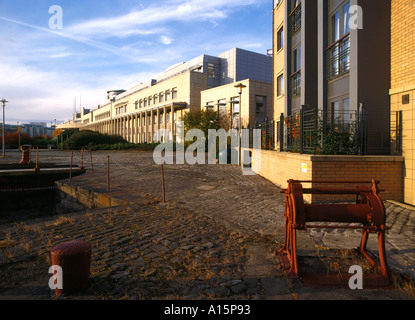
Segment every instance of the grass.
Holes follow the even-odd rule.
[[[16,241],[12,240],[11,237],[10,233],[6,233],[6,238],[0,241],[0,248],[6,248],[12,246],[14,246],[16,243]]]

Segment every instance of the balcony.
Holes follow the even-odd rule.
[[[327,59],[327,79],[330,80],[341,76],[349,72],[350,68],[350,32],[343,37],[334,43],[326,49]]]
[[[298,70],[298,71],[291,75],[289,79],[290,89],[291,96],[293,97],[301,95],[301,70]]]
[[[301,29],[301,24],[302,18],[301,20],[302,13],[301,2],[300,2],[289,15],[289,24],[290,36],[292,36],[296,33]]]

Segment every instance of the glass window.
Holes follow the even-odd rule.
[[[280,29],[277,34],[277,51],[281,50],[283,47],[283,27],[281,28]]]
[[[350,112],[349,99],[350,98],[347,98],[343,100],[343,104],[344,120],[347,122],[351,120],[353,120],[353,113]]]
[[[336,12],[332,17],[332,42],[335,42],[340,39],[340,30],[339,25],[340,27],[340,21],[339,12]]]
[[[159,95],[159,101],[160,103],[164,102],[164,95],[165,94],[161,93]]]
[[[349,13],[350,7],[350,2],[348,2],[343,8],[343,16],[344,22],[343,20],[344,29],[343,27],[344,35],[345,35],[350,32],[350,11]]]
[[[283,75],[280,75],[277,79],[277,95],[278,97],[283,95],[284,93],[284,82],[283,78],[284,79]]]
[[[240,101],[239,97],[236,97],[231,99],[232,101],[232,107],[233,115],[239,115],[240,109]]]
[[[207,73],[209,78],[215,78],[215,65],[212,63],[208,63],[208,71]]]
[[[332,119],[330,120],[335,121],[339,116],[340,109],[340,105],[339,101],[335,101],[331,103],[331,107]]]
[[[293,71],[296,72],[300,70],[301,68],[301,46],[300,46],[294,50],[293,55]]]
[[[177,99],[177,88],[174,88],[172,91],[172,99]]]
[[[265,113],[265,105],[266,97],[262,96],[256,96],[256,116],[259,117],[264,117]]]

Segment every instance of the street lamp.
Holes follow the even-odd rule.
[[[3,115],[2,132],[2,152],[3,158],[5,155],[5,104],[9,101],[5,101],[7,100],[3,98],[0,102],[2,103],[3,109]]]
[[[246,86],[241,83],[237,85],[234,86],[238,89],[239,99],[239,123],[238,127],[239,137],[238,141],[239,145],[239,165],[241,165],[241,130],[242,124],[241,120],[242,106],[242,93],[244,88],[246,88]]]

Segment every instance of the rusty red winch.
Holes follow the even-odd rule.
[[[285,239],[283,247],[278,252],[282,262],[282,266],[286,271],[287,276],[293,278],[301,278],[297,250],[297,239],[296,234],[297,230],[304,230],[315,228],[324,228],[335,229],[339,228],[350,229],[361,229],[363,232],[359,248],[361,254],[366,257],[372,266],[377,268],[378,274],[372,276],[377,279],[374,283],[381,284],[390,284],[390,273],[387,263],[385,248],[386,217],[386,212],[383,202],[379,196],[380,191],[378,186],[380,182],[375,180],[369,181],[307,181],[289,180],[287,189],[280,191],[286,195],[285,214]],[[356,195],[356,203],[326,204],[307,204],[304,200],[304,194],[351,195]],[[367,249],[368,234],[377,234],[378,240],[378,258],[371,256]],[[303,183],[312,183],[312,185],[327,185],[334,184],[347,185],[353,184],[357,186],[341,188],[327,187],[303,188]],[[316,276],[314,281],[326,282],[329,276],[321,277]]]

